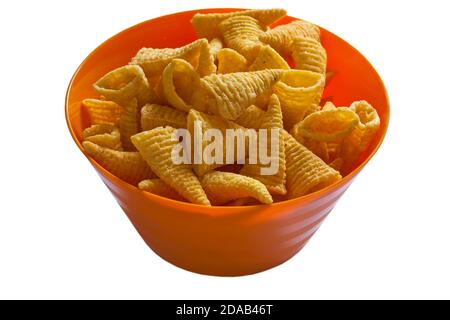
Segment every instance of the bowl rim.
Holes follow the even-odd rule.
[[[210,13],[217,9],[217,13],[224,13],[234,11],[250,10],[242,8],[201,8],[197,9],[182,11],[160,16],[140,22],[121,31],[110,37],[95,48],[81,63],[77,68],[70,80],[65,97],[65,119],[71,136],[78,148],[82,152],[95,168],[115,184],[121,185],[121,188],[126,188],[130,191],[137,191],[142,192],[145,196],[153,201],[157,201],[167,206],[183,206],[187,210],[203,215],[208,215],[213,213],[217,215],[215,211],[219,208],[223,210],[222,215],[244,214],[247,210],[282,207],[288,205],[296,205],[305,204],[318,199],[332,191],[336,191],[356,177],[359,173],[378,151],[383,143],[389,127],[390,117],[390,101],[387,90],[383,81],[378,72],[363,54],[345,40],[326,29],[318,25],[319,28],[328,32],[342,41],[361,56],[372,69],[381,84],[386,100],[386,109],[384,125],[378,142],[374,148],[360,164],[340,180],[327,187],[300,197],[281,201],[270,204],[265,204],[242,206],[208,206],[175,200],[143,191],[131,184],[117,177],[104,168],[93,159],[90,155],[86,153],[82,145],[78,140],[73,127],[69,119],[69,96],[73,86],[75,79],[88,60],[105,44],[125,33],[137,28],[141,27],[151,21],[163,19],[181,14]],[[285,16],[294,19],[301,19],[287,15]],[[245,210],[234,210],[236,209],[247,209]]]

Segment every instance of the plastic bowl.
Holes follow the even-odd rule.
[[[271,205],[240,207],[207,207],[175,201],[144,192],[112,175],[86,154],[89,160],[148,246],[162,258],[179,267],[197,273],[222,276],[235,276],[252,274],[266,270],[285,262],[301,250],[316,231],[357,175],[379,148],[387,129],[389,117],[389,104],[387,94],[382,81],[373,67],[356,49],[329,31],[322,29],[322,42],[328,53],[328,68],[336,73],[325,90],[324,98],[331,97],[335,105],[347,105],[356,100],[366,100],[376,107],[381,119],[381,128],[369,148],[360,158],[353,171],[336,184],[307,196]],[[191,17],[197,12],[227,12],[239,9],[204,9],[173,14],[146,21],[119,33],[102,44],[88,56],[75,73],[68,89],[65,108],[68,127],[75,142],[82,152],[81,139],[82,129],[88,125],[86,116],[82,111],[80,101],[88,97],[97,97],[91,85],[105,73],[129,62],[130,58],[142,47],[178,47],[195,40],[196,36],[190,24]],[[295,18],[286,17],[276,24],[288,23]]]

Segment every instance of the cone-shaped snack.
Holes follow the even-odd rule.
[[[192,155],[194,156],[197,151],[199,161],[194,161],[193,168],[198,176],[202,176],[207,172],[225,165],[227,161],[226,160],[227,152],[234,152],[234,156],[231,160],[235,162],[238,156],[237,149],[238,145],[235,139],[234,148],[227,147],[226,134],[226,129],[232,129],[239,134],[245,134],[246,130],[235,123],[219,117],[205,114],[192,109],[191,110],[188,115],[187,122],[187,127],[192,138]],[[217,150],[214,152],[215,160],[206,162],[203,156],[208,145]],[[215,140],[211,142],[208,141],[204,135],[209,129],[214,129],[220,132],[221,137],[215,137],[208,140]],[[245,155],[243,155],[243,160],[248,152],[247,139],[245,136],[244,139]]]
[[[274,173],[268,174],[264,174],[263,168],[267,168],[268,164],[262,164],[259,160],[257,164],[245,164],[240,173],[241,174],[251,177],[263,183],[267,188],[271,194],[286,194],[286,189],[285,185],[286,181],[286,166],[284,144],[282,132],[283,128],[283,122],[282,113],[279,100],[276,95],[271,95],[268,109],[263,118],[260,129],[267,129],[267,149],[266,153],[270,158],[272,162],[276,161],[278,170]],[[276,141],[272,141],[272,136],[270,130],[276,129],[278,133]],[[272,154],[272,143],[276,143],[279,145],[275,148],[279,151]],[[259,149],[263,146],[259,145]]]
[[[153,178],[156,176],[151,169],[138,152],[130,152],[113,150],[99,146],[89,141],[85,141],[83,144],[85,151],[104,168],[117,177],[131,184],[136,185],[143,180]]]
[[[211,75],[201,79],[200,84],[203,92],[197,91],[198,94],[193,98],[192,103],[197,109],[201,110],[203,105],[207,105],[209,111],[226,119],[234,120],[242,114],[247,107],[255,103],[256,97],[265,94],[271,90],[273,86],[278,80],[284,71],[282,70],[264,70],[262,71],[233,73],[221,75]]]
[[[148,104],[141,109],[141,127],[143,131],[150,130],[162,126],[170,126],[174,128],[186,128],[187,117],[187,113],[180,111],[170,107],[154,104]]]
[[[143,106],[144,104],[154,102],[156,99],[156,95],[152,88],[151,88],[143,71],[138,65],[129,65],[127,66],[123,66],[108,73],[100,79],[94,84],[94,88],[99,94],[103,95],[107,99],[115,102],[122,106],[134,98],[136,98],[139,106]]]
[[[248,67],[246,58],[236,51],[232,49],[228,48],[224,48],[219,51],[217,55],[218,67],[217,73],[222,74],[230,73],[247,71]]]
[[[362,138],[361,145],[361,149],[365,150],[373,139],[373,137],[378,130],[380,126],[380,119],[376,109],[371,106],[367,101],[357,101],[353,102],[349,108],[358,115],[360,123],[364,126],[364,134]]]
[[[255,10],[251,10],[239,11],[227,13],[220,13],[202,14],[198,13],[193,16],[191,22],[199,38],[204,38],[212,39],[220,36],[219,24],[223,21],[233,16],[248,16],[252,17],[260,22],[263,26],[268,26],[286,15],[286,11],[283,9],[259,9]]]
[[[358,158],[361,152],[366,150],[380,126],[380,119],[376,110],[366,101],[356,101],[348,108],[358,116],[359,122],[347,137],[342,141],[342,157],[345,161],[343,168],[345,172],[351,169],[354,163]]]
[[[181,59],[173,59],[166,67],[162,75],[162,87],[165,98],[171,106],[187,113],[192,107],[190,104],[194,91],[200,86],[200,78],[197,72],[195,71],[190,63]]]
[[[290,53],[291,46],[292,40],[299,37],[303,37],[312,38],[320,41],[320,29],[312,23],[305,21],[298,20],[288,24],[278,26],[272,29],[267,31],[260,36],[260,40],[265,43],[268,44],[282,55],[286,55]]]
[[[292,53],[292,57],[294,61],[296,69],[307,70],[325,75],[326,71],[327,63],[327,55],[325,50],[319,41],[315,39],[311,38],[300,37],[293,40],[291,47]]]
[[[249,66],[249,71],[252,71],[268,69],[290,69],[288,64],[274,49],[267,45],[261,47],[257,56],[253,63]]]
[[[234,122],[246,128],[259,129],[261,126],[265,112],[265,111],[260,108],[255,106],[256,105],[250,105]]]
[[[123,111],[123,107],[114,102],[95,99],[86,99],[81,102],[83,106],[87,111],[91,125],[100,124],[118,124],[120,118]]]
[[[133,99],[124,105],[124,111],[120,119],[119,124],[121,135],[122,144],[125,150],[132,151],[136,150],[130,140],[130,137],[134,135],[140,131],[140,113],[138,105],[136,99]]]
[[[83,141],[89,141],[103,147],[115,150],[122,150],[121,137],[120,133],[118,128],[111,124],[105,123],[107,124],[102,124],[92,125],[91,127],[87,128],[83,131]]]
[[[299,123],[295,125],[293,130],[304,137],[323,142],[332,142],[343,138],[349,134],[355,127],[358,123],[359,119],[355,112],[347,108],[337,108],[333,110],[323,110],[315,112],[309,115]]]
[[[183,163],[176,164],[172,156],[173,148],[179,144],[179,142],[175,135],[176,131],[173,127],[160,127],[134,135],[131,140],[146,161],[159,178],[160,178],[186,199],[195,204],[211,205],[198,179],[194,174],[192,170],[192,165]]]
[[[221,205],[236,199],[251,197],[256,199],[265,204],[271,204],[273,200],[266,187],[260,182],[252,178],[238,174],[226,172],[213,171],[204,175],[201,180],[202,185],[213,205]]]
[[[139,189],[164,197],[175,200],[182,201],[187,201],[171,187],[162,180],[157,178],[155,179],[149,179],[141,181],[138,185]]]
[[[287,182],[286,185],[288,192],[287,194],[289,199],[300,197],[326,187],[338,181],[342,178],[338,171],[337,171],[332,168],[293,138],[290,134],[283,130],[285,145]]]
[[[261,46],[261,42],[259,39],[260,35],[263,34],[264,27],[254,18],[247,16],[233,16],[223,21],[219,26],[222,36],[227,47],[234,49],[244,56],[249,61],[253,61],[259,52]]]
[[[161,75],[165,67],[174,59],[182,59],[188,61],[198,72],[202,76],[204,76],[215,72],[214,58],[211,53],[209,44],[206,39],[200,39],[182,47],[176,48],[142,48],[131,61],[130,64],[141,66],[148,78],[152,78]]]
[[[276,93],[280,100],[283,113],[285,130],[290,130],[295,124],[304,119],[304,117],[310,113],[317,111],[323,92],[325,81],[324,76],[313,72],[301,70],[288,70],[283,73],[279,82],[274,85],[274,93]]]

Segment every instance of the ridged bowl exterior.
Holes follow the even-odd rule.
[[[266,206],[232,207],[207,207],[178,202],[143,192],[114,176],[105,170],[86,154],[87,157],[146,243],[162,258],[186,270],[209,275],[230,276],[246,275],[266,270],[285,262],[301,250],[316,231],[355,177],[378,149],[386,133],[389,117],[389,103],[386,91],[380,78],[368,61],[356,50],[344,41],[326,30],[322,29],[322,42],[328,53],[328,67],[334,74],[325,91],[324,98],[332,99],[336,105],[349,105],[352,101],[364,99],[376,107],[381,119],[381,128],[370,147],[360,158],[353,171],[340,182],[330,187],[307,196]],[[144,22],[124,31],[108,40],[96,49],[81,65],[74,76],[68,90],[66,102],[66,117],[70,132],[81,151],[81,132],[88,124],[87,118],[79,104],[84,98],[97,96],[91,84],[107,72],[126,63],[142,47],[177,47],[192,41],[196,38],[189,21],[195,12],[225,12],[237,9],[204,9],[165,16]],[[295,18],[287,17],[278,23],[289,22]]]

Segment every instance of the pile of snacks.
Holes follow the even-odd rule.
[[[106,74],[93,85],[100,99],[85,99],[82,103],[89,116],[91,126],[83,130],[84,150],[109,172],[147,192],[173,199],[204,205],[242,205],[267,204],[303,196],[331,185],[343,178],[340,173],[347,173],[370,143],[380,125],[380,119],[375,109],[367,101],[357,101],[346,107],[337,107],[330,101],[320,106],[327,75],[327,54],[320,41],[320,29],[311,23],[299,20],[272,28],[268,27],[287,14],[283,9],[269,9],[210,14],[195,14],[191,21],[199,39],[180,48],[142,48],[130,59],[130,63]],[[215,150],[215,157],[225,161],[213,163],[207,162],[174,163],[173,150],[182,143],[189,143],[188,150],[195,150],[197,128],[205,135],[209,128],[224,134],[239,129],[247,133],[275,132],[268,140],[268,146],[275,146],[276,154],[270,154],[276,162],[276,173],[262,174],[267,166],[258,155],[255,162],[246,161],[251,156],[247,153],[243,159],[233,156],[231,163],[225,159],[229,150]],[[195,138],[181,141],[177,133],[183,129]],[[250,153],[248,136],[243,146]],[[206,149],[208,142],[203,140],[198,143]]]

